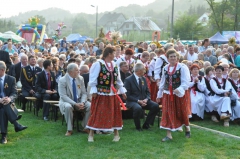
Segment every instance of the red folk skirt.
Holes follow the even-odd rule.
[[[151,82],[147,75],[143,76],[145,77],[149,91],[150,93],[151,91]]]
[[[191,100],[190,91],[192,90],[189,89],[185,91],[185,97],[187,101],[186,105],[188,109],[188,115],[190,119],[192,117],[191,106]]]
[[[122,115],[121,110],[120,103],[118,100],[116,95],[110,96],[101,95],[97,95],[97,97],[96,98],[92,98],[91,107],[91,114],[88,121],[87,128],[94,130],[100,130],[111,131],[115,129],[120,130],[122,129],[123,124],[122,119]]]
[[[155,102],[156,102],[156,101],[158,90],[157,82],[151,82],[151,100]]]
[[[189,111],[187,106],[186,105],[187,101],[186,94],[182,97],[181,98],[174,95],[173,100],[171,102],[170,95],[165,93],[163,94],[162,103],[162,119],[160,124],[160,128],[165,129],[172,131],[175,131],[181,128],[183,124],[184,125],[189,126],[189,120],[188,115]]]

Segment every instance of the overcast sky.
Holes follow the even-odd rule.
[[[107,11],[111,11],[120,6],[126,6],[130,4],[146,5],[155,1],[156,0],[5,0],[2,4],[1,10],[0,13],[1,17],[0,18],[11,17],[9,16],[17,15],[21,12],[23,13],[27,11],[36,10],[41,10],[53,7],[61,8],[67,10],[68,10],[72,13],[78,13],[82,12],[92,14],[96,13],[96,9],[90,6],[91,5],[98,5],[98,11],[101,12]]]

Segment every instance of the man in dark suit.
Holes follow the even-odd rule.
[[[8,52],[1,50],[0,51],[0,61],[4,61],[7,67],[7,73],[9,69],[12,64],[10,57]]]
[[[58,91],[58,85],[56,81],[55,76],[53,72],[51,72],[53,65],[51,61],[52,60],[45,60],[43,63],[44,70],[38,74],[37,75],[36,83],[37,97],[38,99],[47,100],[59,100]],[[50,104],[44,103],[43,104],[43,118],[46,122],[48,120]]]
[[[36,57],[32,55],[28,57],[29,65],[23,68],[22,69],[20,77],[20,79],[22,86],[22,96],[23,96],[22,100],[23,106],[22,104],[22,109],[25,110],[27,101],[25,98],[26,97],[30,97],[35,96],[36,88],[35,89],[36,74],[42,71],[40,67],[35,66],[36,64]]]
[[[20,80],[20,76],[22,68],[27,66],[28,64],[28,59],[27,55],[22,55],[19,63],[16,64],[11,66],[9,70],[8,75],[12,76],[16,78],[16,82],[18,82]]]
[[[129,72],[129,67],[126,61],[122,61],[122,63],[121,61],[119,67],[120,65],[120,74],[122,82],[124,83],[125,79],[126,78],[131,75]]]
[[[1,132],[2,136],[1,141],[2,144],[6,144],[7,142],[7,133],[8,121],[9,121],[14,125],[16,133],[23,130],[27,128],[27,127],[21,125],[17,122],[18,116],[17,118],[17,114],[12,106],[17,96],[16,83],[16,82],[15,78],[6,74],[5,75],[6,67],[6,66],[4,62],[2,61],[0,61],[0,118]]]
[[[85,89],[87,90],[89,79],[89,69],[88,65],[82,65],[80,68],[80,74],[83,78],[84,79]]]
[[[141,127],[140,118],[142,111],[142,109],[149,110],[146,120],[142,127],[144,129],[149,129],[150,125],[154,125],[154,120],[156,115],[159,111],[159,105],[151,100],[150,98],[150,94],[145,77],[143,77],[143,76],[145,72],[145,66],[141,63],[137,63],[134,68],[134,74],[125,79],[124,85],[127,90],[127,95],[126,106],[131,109],[133,109],[133,117],[136,128],[138,131],[142,131]]]

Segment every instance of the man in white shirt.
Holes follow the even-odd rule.
[[[77,55],[78,54],[84,54],[85,55],[86,54],[84,50],[83,49],[83,45],[81,44],[78,45],[78,50],[75,51]]]
[[[27,41],[23,41],[21,47],[21,48],[27,50],[25,51],[29,52],[29,48],[26,42]]]
[[[189,45],[188,48],[188,52],[185,54],[184,59],[189,61],[193,61],[192,62],[198,59],[198,54],[194,52],[194,49],[192,45]]]
[[[185,51],[184,46],[185,45],[181,44],[179,46],[179,51],[180,55],[184,57],[186,53],[186,49]]]

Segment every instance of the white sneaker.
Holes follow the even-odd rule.
[[[225,119],[224,122],[224,127],[229,127],[229,119]]]
[[[217,118],[215,117],[217,116],[212,115],[211,118],[211,120],[215,122],[219,122]]]
[[[93,136],[88,136],[88,142],[94,142]]]
[[[182,127],[177,130],[179,132],[183,132],[183,131]]]
[[[113,142],[118,142],[120,140],[120,136],[115,136],[114,135]]]
[[[228,114],[224,113],[222,113],[220,119],[223,120],[231,118],[230,117]]]

